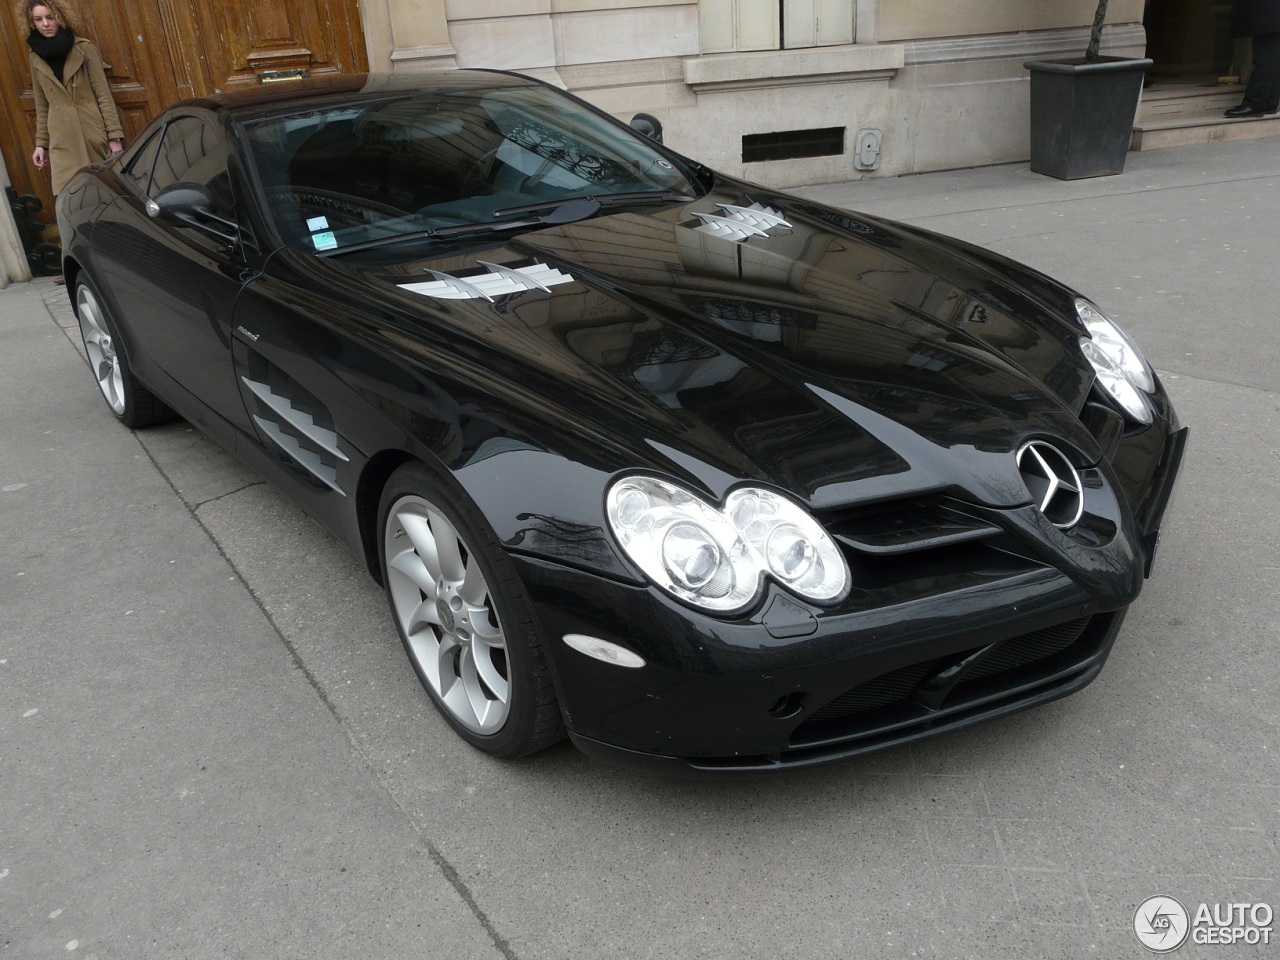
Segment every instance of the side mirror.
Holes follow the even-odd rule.
[[[663,142],[663,130],[662,123],[655,117],[647,113],[637,113],[631,120],[629,125],[638,132],[660,144]]]
[[[148,198],[145,205],[147,214],[154,219],[180,226],[189,226],[233,244],[239,240],[239,225],[213,214],[214,202],[212,192],[206,185],[187,182],[179,182],[164,188],[153,198]]]
[[[212,194],[206,185],[184,182],[179,182],[164,188],[153,198],[149,198],[146,203],[146,209],[149,216],[168,222],[183,222],[200,215],[210,215],[213,204]]]

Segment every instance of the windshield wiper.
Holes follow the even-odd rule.
[[[535,206],[533,210],[550,207],[544,215],[522,220],[497,220],[490,222],[461,224],[447,227],[433,228],[363,241],[337,248],[317,252],[320,257],[331,257],[420,239],[437,239],[481,233],[499,232],[536,226],[563,224],[587,219],[599,211],[602,205],[599,200],[584,197],[559,201],[553,206],[549,205]],[[514,210],[502,211],[509,214]]]
[[[523,214],[555,207],[560,204],[574,200],[592,200],[598,202],[601,207],[607,207],[648,203],[690,202],[696,198],[664,190],[585,195],[578,198],[549,200],[495,210],[492,216],[499,217]]]

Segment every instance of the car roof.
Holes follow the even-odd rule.
[[[478,69],[458,69],[409,74],[369,73],[334,74],[239,87],[212,95],[182,101],[169,109],[206,109],[233,116],[239,121],[322,105],[326,106],[405,94],[453,94],[498,86],[533,85],[539,81],[508,72]]]

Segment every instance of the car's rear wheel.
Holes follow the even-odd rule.
[[[441,482],[423,466],[414,462],[399,469],[389,480],[380,503],[380,545],[386,589],[397,628],[414,669],[433,702],[453,729],[473,746],[495,756],[514,757],[539,751],[563,737],[563,727],[551,679],[534,625],[532,607],[511,562],[474,506],[447,495]]]
[[[171,418],[173,412],[133,377],[128,359],[120,340],[119,329],[109,314],[91,281],[82,276],[76,283],[75,310],[90,366],[103,397],[116,418],[130,428],[143,427]]]

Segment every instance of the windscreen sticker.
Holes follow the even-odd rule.
[[[328,231],[314,234],[312,238],[314,245],[317,250],[326,250],[335,248],[337,244],[334,232]]]
[[[323,216],[309,218],[306,222],[309,231],[313,232],[328,230],[328,225],[327,218]]]

